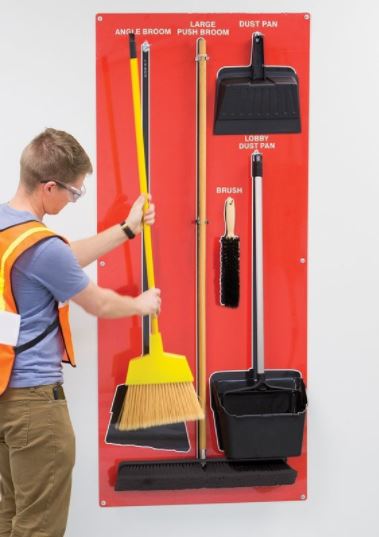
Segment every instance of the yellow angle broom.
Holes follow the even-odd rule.
[[[193,385],[193,376],[185,356],[168,353],[164,352],[161,334],[159,332],[157,315],[153,315],[151,319],[150,342],[150,353],[141,357],[134,358],[130,361],[125,383],[128,387],[120,417],[119,430],[132,430],[179,422],[203,419],[204,413],[199,403],[197,395]],[[129,34],[130,50],[130,62],[134,117],[140,189],[142,194],[147,194],[147,186],[146,167],[142,123],[138,65],[135,39],[133,34]],[[150,226],[143,224],[144,247],[146,260],[148,287],[154,288],[155,284],[152,247]]]

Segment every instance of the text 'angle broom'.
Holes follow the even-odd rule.
[[[153,315],[151,319],[150,350],[149,354],[142,357],[133,358],[129,363],[126,384],[128,388],[120,418],[119,429],[124,430],[131,430],[172,423],[195,420],[204,418],[204,413],[199,403],[193,384],[193,376],[185,356],[168,353],[164,352],[162,340],[159,330],[157,316]],[[146,167],[142,125],[138,64],[134,34],[129,34],[130,50],[130,62],[138,167],[141,194],[147,194],[147,186]],[[150,226],[143,224],[144,244],[147,272],[148,285],[150,289],[155,287],[155,281]]]

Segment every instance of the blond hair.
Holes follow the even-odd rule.
[[[66,132],[48,128],[33,139],[25,148],[22,153],[20,161],[20,180],[28,191],[33,191],[41,181],[58,180],[64,183],[72,183],[81,175],[92,173],[93,170],[91,162],[86,152],[75,138]]]

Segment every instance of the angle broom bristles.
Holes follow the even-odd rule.
[[[141,357],[132,359],[129,363],[127,377],[125,383],[128,387],[118,425],[119,430],[133,430],[173,423],[203,419],[204,414],[193,385],[193,376],[185,356],[164,352],[161,334],[158,331],[157,317],[152,316],[152,330],[149,343],[150,353]]]
[[[119,425],[119,430],[133,430],[162,425],[169,423],[181,423],[179,422],[201,419],[203,415],[192,383],[169,383],[165,384],[158,384],[129,386],[127,392],[124,403],[125,410],[122,410]]]

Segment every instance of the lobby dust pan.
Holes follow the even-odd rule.
[[[217,76],[214,131],[215,135],[277,133],[299,133],[301,129],[298,80],[297,74],[293,68],[288,66],[264,66],[264,44],[263,35],[254,32],[251,65],[241,67],[225,67],[220,69]]]
[[[300,372],[295,370],[264,370],[263,281],[263,244],[262,221],[262,154],[255,153],[252,159],[254,196],[252,222],[252,264],[253,268],[252,287],[252,342],[253,368],[246,371],[227,371],[214,373],[210,379],[211,396],[219,446],[229,459],[283,459],[301,454],[302,441],[307,401],[304,382]]]

